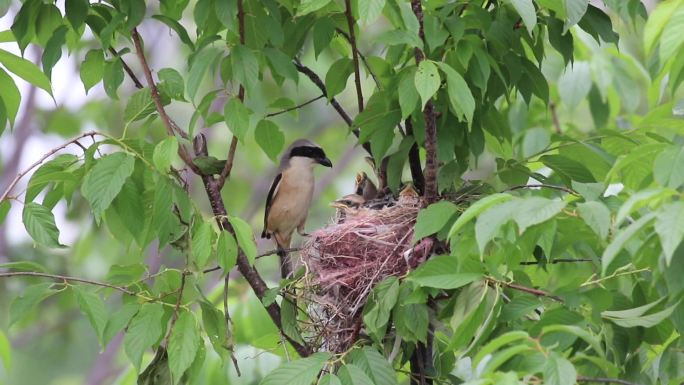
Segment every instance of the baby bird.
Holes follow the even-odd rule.
[[[361,195],[357,194],[348,194],[330,203],[330,206],[337,208],[336,214],[337,222],[340,223],[350,216],[353,216],[358,214],[363,205],[366,201]]]
[[[361,171],[362,172],[357,173],[355,183],[355,193],[360,196],[366,201],[377,198],[378,192],[377,188],[365,172]]]

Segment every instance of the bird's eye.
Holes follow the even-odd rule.
[[[353,203],[349,200],[344,200],[342,203],[346,205],[350,205]]]

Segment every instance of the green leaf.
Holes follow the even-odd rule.
[[[352,364],[358,366],[372,381],[376,385],[394,385],[398,384],[395,371],[389,361],[376,350],[367,346],[353,351],[349,355]]]
[[[425,209],[420,211],[418,215],[414,230],[413,242],[414,244],[421,239],[432,234],[439,232],[443,227],[447,225],[449,221],[459,208],[452,203],[447,201],[440,201],[429,206]]]
[[[385,0],[367,0],[358,2],[358,13],[361,21],[367,24],[375,21],[381,14],[386,2]]]
[[[57,248],[64,247],[59,242],[59,230],[56,225],[54,217],[50,209],[42,205],[33,202],[25,203],[22,217],[24,225],[27,231],[36,243],[48,247]]]
[[[680,146],[673,146],[666,149],[655,158],[654,165],[653,176],[656,182],[665,187],[676,189],[684,184],[684,147]],[[684,34],[678,34],[684,36],[684,35]]]
[[[9,313],[9,322],[8,326],[10,326],[26,317],[38,304],[59,291],[51,289],[53,283],[41,283],[27,287],[24,289],[20,296],[14,298],[10,304]]]
[[[478,351],[477,355],[473,359],[472,363],[476,366],[486,357],[490,355],[500,349],[500,348],[513,342],[522,341],[529,339],[530,337],[528,333],[524,331],[510,331],[495,338],[490,341]]]
[[[233,134],[237,137],[240,142],[244,144],[249,127],[249,116],[252,112],[237,98],[233,98],[224,105],[224,117],[226,124]]]
[[[651,222],[655,218],[656,212],[649,212],[625,228],[618,232],[612,242],[605,249],[601,258],[602,264],[602,275],[606,275],[610,266],[620,251],[629,240],[640,230]]]
[[[332,374],[327,374],[323,376],[322,376],[320,380],[317,385],[342,385],[341,381],[340,380],[336,375]]]
[[[77,302],[82,313],[87,316],[102,346],[105,346],[104,337],[104,333],[109,315],[105,307],[104,303],[99,296],[92,292],[87,290],[80,286],[72,286]]]
[[[298,343],[303,344],[304,342],[297,325],[297,305],[293,301],[288,298],[284,298],[281,304],[281,321],[283,333]]]
[[[568,204],[564,201],[556,200],[552,200],[540,197],[533,196],[522,199],[519,203],[513,216],[513,218],[518,225],[519,233],[521,234],[528,228],[534,225],[547,221],[559,213]]]
[[[513,198],[511,195],[503,193],[497,193],[488,196],[476,202],[460,215],[456,221],[452,226],[448,234],[448,238],[452,238],[457,232],[471,220],[483,212],[491,207],[509,200]]]
[[[169,172],[171,166],[173,162],[177,157],[179,145],[175,136],[168,136],[155,146],[153,154],[153,163],[158,170],[164,173]]]
[[[124,112],[124,120],[128,125],[132,122],[144,119],[156,111],[155,105],[150,92],[149,88],[144,88],[135,92],[129,99]]]
[[[581,338],[591,346],[601,357],[605,357],[605,353],[602,346],[602,342],[600,338],[594,335],[587,329],[574,325],[570,325],[554,324],[542,328],[542,334],[548,335],[548,334],[556,332],[561,332],[566,333],[572,336]]]
[[[194,100],[202,81],[205,77],[206,72],[215,65],[222,53],[221,51],[215,48],[205,48],[196,55],[191,63],[187,79],[187,83],[186,86],[188,95],[191,101]]]
[[[5,50],[0,49],[0,62],[6,69],[35,86],[44,90],[52,96],[51,83],[47,76],[34,64],[30,61],[15,55]]]
[[[169,339],[168,354],[168,361],[174,383],[178,383],[182,375],[192,364],[198,351],[198,346],[201,341],[195,318],[192,312],[182,310],[174,326]]]
[[[118,91],[119,86],[123,83],[124,77],[123,67],[121,61],[118,59],[113,59],[115,60],[108,61],[104,64],[103,77],[104,89],[108,96],[113,99],[118,100],[117,89]]]
[[[185,86],[183,78],[179,72],[172,68],[163,68],[158,73],[160,81],[159,85],[160,90],[164,92],[169,98],[176,100],[185,101]]]
[[[238,45],[232,48],[230,57],[234,79],[244,86],[248,94],[256,87],[259,75],[259,64],[256,57],[250,49],[242,45]]]
[[[282,150],[285,142],[285,138],[283,133],[275,123],[269,120],[263,119],[257,123],[255,130],[255,139],[257,143],[271,160],[276,161],[278,156]]]
[[[195,46],[184,27],[177,21],[169,17],[162,15],[153,15],[152,18],[157,20],[163,23],[173,30],[178,34],[181,41],[187,45],[193,51],[195,51]]]
[[[162,305],[158,303],[146,303],[141,306],[140,310],[133,318],[124,336],[124,349],[131,362],[139,373],[142,357],[145,351],[161,339],[166,328],[163,324],[164,309]]]
[[[375,385],[375,384],[362,369],[357,366],[353,364],[346,364],[339,369],[337,374],[343,385]]]
[[[9,372],[12,366],[11,347],[10,343],[5,334],[0,329],[0,360],[2,360],[6,373],[10,373]]]
[[[677,11],[679,6],[683,3],[681,0],[673,0],[671,1],[660,2],[654,10],[650,13],[643,31],[644,46],[645,54],[650,56],[657,44],[660,37],[671,18]]]
[[[646,312],[661,302],[664,297],[654,302],[632,309],[617,311],[605,311],[601,313],[601,316],[622,327],[628,328],[637,327],[642,327],[649,328],[657,325],[672,315],[672,314],[679,304],[680,301],[661,311],[647,315],[644,315]]]
[[[592,86],[592,80],[589,62],[575,61],[568,65],[558,81],[558,88],[561,99],[571,110],[578,106],[582,101],[586,100]]]
[[[134,171],[135,158],[123,152],[118,152],[113,154],[105,156],[97,160],[95,164],[85,176],[81,190],[82,194],[89,202],[96,220],[98,221],[120,191],[128,178]]]
[[[62,56],[62,47],[65,42],[65,37],[69,27],[62,25],[55,30],[47,43],[41,59],[43,70],[49,80],[51,76],[52,69]]]
[[[193,227],[191,242],[191,254],[194,261],[198,268],[201,269],[206,265],[212,251],[213,239],[214,231],[210,222],[206,221],[202,221],[202,222]]]
[[[544,385],[573,385],[576,383],[577,375],[575,368],[570,361],[555,352],[551,352],[547,357],[543,367],[544,381]]]
[[[599,236],[601,240],[605,240],[608,235],[610,227],[610,210],[602,203],[598,201],[590,201],[585,203],[581,203],[577,205],[580,216],[591,229]]]
[[[374,339],[380,341],[385,334],[387,325],[391,312],[397,301],[399,293],[399,283],[397,278],[392,276],[387,278],[380,282],[373,288],[363,309],[363,321],[369,333]]]
[[[424,60],[419,65],[414,78],[414,83],[417,91],[421,99],[421,109],[424,109],[427,103],[437,91],[440,87],[441,79],[437,68],[433,62],[428,60]]]
[[[145,265],[141,263],[133,263],[135,264],[119,265],[115,264],[110,267],[106,277],[107,282],[119,285],[125,285],[133,283],[139,280],[146,271],[147,270]]]
[[[228,218],[234,230],[238,244],[247,257],[251,264],[253,264],[256,258],[257,250],[251,226],[241,218],[232,216]]]
[[[0,202],[0,225],[3,224],[11,207],[11,204],[9,200],[5,200]]]
[[[0,69],[0,103],[4,104],[4,109],[8,119],[9,119],[10,125],[14,125],[15,120],[19,109],[21,98],[20,92],[14,81],[8,73],[1,68]],[[0,135],[5,127],[5,121],[0,121]]]
[[[466,285],[482,278],[483,272],[472,266],[468,266],[457,257],[453,256],[437,256],[430,259],[409,275],[411,280],[421,286],[443,289],[455,289]]]
[[[95,85],[103,79],[105,60],[101,50],[91,50],[86,53],[85,59],[80,68],[80,77],[85,89],[86,93]]]
[[[227,336],[226,324],[223,313],[212,304],[203,300],[200,303],[202,314],[202,319],[205,331],[216,353],[224,359],[229,347],[225,345]]]
[[[323,50],[329,46],[331,41],[335,35],[335,26],[330,18],[319,18],[314,25],[313,30],[313,41],[315,58],[318,59],[318,57]]]
[[[557,173],[561,176],[581,183],[587,183],[596,182],[595,178],[587,168],[582,163],[561,155],[545,155],[540,158],[540,161]]]
[[[537,22],[536,11],[532,0],[510,0],[510,2],[516,10],[520,16],[527,29],[530,36]]]
[[[386,91],[378,91],[371,96],[363,112],[359,113],[354,120],[352,126],[361,129],[361,133],[359,139],[362,143],[367,141],[377,132],[384,132],[392,129],[401,121],[401,110],[394,104],[390,94]]]
[[[447,80],[447,89],[449,97],[450,105],[454,112],[462,119],[470,123],[472,122],[475,109],[475,100],[467,84],[461,75],[449,65],[439,61],[438,65],[442,71],[446,74]]]
[[[66,0],[65,5],[66,17],[72,26],[75,31],[78,31],[85,22],[87,17],[89,5],[89,0]]]
[[[343,57],[333,63],[326,74],[325,81],[325,86],[328,100],[331,100],[336,95],[344,90],[350,74],[353,72],[353,62],[350,58]]]
[[[51,183],[68,182],[73,180],[73,174],[68,171],[69,167],[78,162],[78,158],[74,155],[70,154],[61,154],[41,166],[32,174],[27,187],[25,198],[26,201],[33,201],[38,194],[47,186]]]
[[[656,189],[650,189],[639,191],[631,195],[620,207],[616,216],[615,223],[617,226],[621,225],[624,220],[633,213],[644,207],[657,205],[660,202],[671,197],[675,192],[669,189],[658,188]]]
[[[669,266],[676,250],[684,238],[684,202],[678,201],[665,205],[659,210],[654,227],[660,238],[663,252],[665,255],[666,264]]]
[[[411,115],[415,109],[420,96],[419,95],[415,87],[414,81],[415,73],[415,68],[411,68],[402,76],[398,86],[399,103],[401,110],[401,119],[405,119]]]
[[[324,365],[330,358],[330,353],[318,352],[306,358],[296,360],[284,364],[269,373],[259,384],[262,385],[310,385],[317,377]]]
[[[299,17],[303,16],[316,11],[326,6],[332,0],[302,0],[298,8],[297,7],[297,12],[296,16]]]
[[[563,33],[565,33],[568,29],[576,24],[580,21],[587,10],[588,6],[589,0],[563,0],[565,12],[567,17],[565,21]]]
[[[237,244],[233,236],[228,231],[221,231],[218,237],[216,248],[218,263],[223,270],[227,272],[231,270],[235,265],[238,253]]]
[[[513,200],[508,200],[498,205],[489,208],[479,215],[477,219],[475,228],[476,238],[481,255],[484,253],[486,246],[499,232],[500,228],[506,223],[511,220],[517,208],[518,203],[518,199]]]
[[[296,68],[292,62],[292,58],[285,54],[281,51],[277,49],[273,48],[266,48],[264,51],[272,67],[279,76],[293,80],[296,84],[298,81],[298,72]]]
[[[0,264],[0,268],[19,271],[47,272],[47,269],[42,265],[36,262],[30,261],[18,261],[14,262],[9,262]]]

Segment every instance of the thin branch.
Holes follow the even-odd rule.
[[[532,188],[542,188],[553,189],[563,191],[573,195],[579,196],[579,193],[571,189],[564,186],[553,185],[545,184],[529,184],[525,185],[519,185],[510,187],[503,191],[512,191],[521,189]]]
[[[577,376],[576,380],[577,382],[602,383],[609,384],[611,383],[625,385],[638,385],[638,384],[628,381],[615,378],[593,377]]]
[[[178,297],[173,311],[171,320],[169,328],[167,333],[164,339],[164,345],[168,346],[168,343],[179,315],[179,311],[181,306],[183,294],[186,282],[186,274],[181,274],[181,281],[180,286],[178,290]]]
[[[49,278],[61,281],[65,281],[78,282],[98,286],[110,288],[117,290],[129,295],[133,296],[137,296],[138,294],[124,287],[114,285],[104,282],[68,276],[53,274],[39,272],[27,271],[17,271],[15,272],[10,272],[0,273],[0,278],[20,276],[25,276],[40,277]]]
[[[223,298],[224,314],[224,318],[226,330],[230,332],[232,331],[232,320],[228,308],[229,284],[230,277],[230,273],[228,271],[224,278]],[[238,362],[233,350],[232,344],[229,348],[231,359],[233,363],[238,376],[239,377],[241,376],[241,372],[239,368]]]
[[[280,115],[294,110],[299,109],[320,99],[325,97],[326,96],[322,94],[317,97],[314,98],[295,106],[275,112],[264,115],[267,117],[272,117]]]
[[[359,47],[356,47],[356,51],[364,65],[364,66],[373,79],[375,83],[378,88],[382,88],[380,83],[369,64],[366,58],[358,48]],[[343,30],[339,28],[336,28],[336,31],[344,37],[345,37],[345,39],[351,43],[351,39],[349,34],[348,34]]]
[[[174,136],[174,132],[183,132],[171,119],[164,109],[157,87],[153,79],[150,68],[145,57],[140,36],[136,29],[131,30],[131,37],[134,43],[135,49],[143,70],[147,82],[151,92],[151,97],[155,105],[157,111],[167,131],[167,135]],[[199,175],[201,174],[201,170],[192,162],[192,158],[183,145],[179,145],[178,154],[187,166],[194,172]]]
[[[238,142],[238,138],[233,134],[230,145],[226,161],[218,179],[218,186],[220,191],[223,187],[225,182],[230,176],[233,165]],[[243,3],[243,0],[237,0],[237,14],[239,33],[240,42],[243,46],[245,43],[245,15]],[[241,102],[244,102],[245,96],[245,90],[243,85],[241,84],[239,88],[238,97]]]
[[[70,140],[59,146],[52,149],[42,156],[42,157],[27,168],[15,176],[6,189],[0,197],[0,202],[6,200],[11,192],[11,191],[22,178],[34,168],[42,164],[45,160],[59,151],[67,147],[71,144],[75,144],[79,139],[90,136],[91,137],[98,134],[94,131],[88,131]]]
[[[426,153],[425,176],[425,187],[424,196],[428,203],[436,201],[438,196],[437,181],[437,170],[438,166],[437,159],[437,139],[436,118],[433,105],[430,99],[424,107],[423,112],[425,123],[425,145]],[[425,41],[422,6],[420,0],[411,0],[411,7],[419,23],[419,36],[424,43]],[[423,51],[416,47],[414,52],[415,56],[416,65],[419,65],[425,58]]]
[[[546,262],[546,264],[570,263],[590,262],[594,262],[593,261],[592,259],[580,258],[575,259],[573,258],[560,258],[558,259],[554,259],[550,261]],[[519,263],[522,265],[537,265],[542,264],[542,262],[534,261],[526,261]]]
[[[129,76],[135,85],[136,88],[140,89],[144,88],[143,84],[142,84],[132,70],[127,64],[124,60],[119,54],[113,47],[109,47],[109,52],[119,59],[125,71]]]
[[[524,286],[510,282],[501,281],[491,277],[484,278],[489,282],[495,284],[501,285],[516,290],[528,293],[533,295],[542,297],[546,297],[558,302],[565,302],[559,297],[551,294],[545,291]]]
[[[320,90],[326,97],[328,96],[326,88],[324,83],[318,75],[311,69],[300,62],[298,58],[294,58],[293,62],[298,71],[308,77]],[[350,117],[334,97],[332,97],[329,102],[349,127],[352,127],[353,121]],[[367,142],[362,145],[369,155],[372,155],[370,144]],[[360,134],[359,129],[352,129],[352,133],[358,138]]]
[[[355,77],[355,83],[357,98],[358,113],[362,112],[364,107],[363,97],[361,85],[361,78],[357,45],[356,42],[354,27],[355,23],[352,12],[351,0],[345,0],[345,5],[346,7],[345,12],[347,23],[349,30],[349,40],[352,50],[352,55]]]

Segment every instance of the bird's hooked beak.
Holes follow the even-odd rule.
[[[326,157],[322,158],[315,159],[317,163],[326,167],[332,167],[332,162]]]

